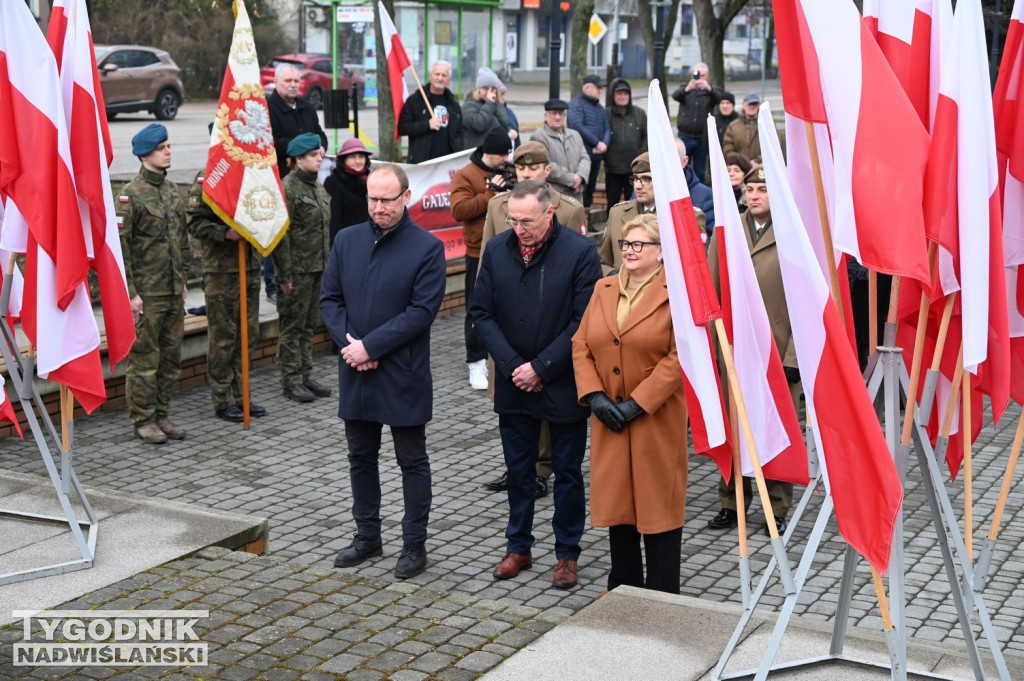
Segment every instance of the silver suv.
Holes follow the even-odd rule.
[[[169,120],[174,119],[184,98],[183,86],[180,77],[180,69],[166,51],[151,47],[134,45],[95,45],[95,53],[103,96],[108,119],[112,119],[119,113],[145,111],[154,114],[158,120]]]

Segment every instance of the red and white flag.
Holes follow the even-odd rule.
[[[70,149],[81,216],[92,268],[96,271],[105,327],[108,359],[111,367],[126,358],[136,338],[108,172],[112,151],[85,0],[54,0],[47,38],[57,60],[62,87],[64,109],[69,128]]]
[[[1000,201],[992,102],[989,95],[987,57],[982,10],[976,3],[965,2],[957,5],[942,61],[940,95],[937,103],[925,192],[925,212],[932,236],[950,256],[953,266],[941,280],[944,295],[959,291],[964,367],[977,376],[978,388],[992,399],[993,417],[997,422],[1009,401],[1009,339]]]
[[[5,378],[0,374],[0,421],[6,421],[13,423],[19,435],[24,439],[19,421],[14,411],[13,405],[8,397],[5,387]]]
[[[947,32],[952,16],[951,0],[865,0],[863,7],[864,20],[926,128],[930,129],[939,87],[939,64],[942,32]]]
[[[715,226],[714,233],[724,322],[733,347],[737,378],[742,391],[747,414],[765,478],[806,485],[809,479],[807,453],[798,419],[751,258],[747,235],[730,184],[726,162],[716,133],[714,117],[708,117],[712,187],[715,207]],[[745,438],[740,438],[741,473],[753,476],[753,468]]]
[[[1007,292],[1010,336],[1011,340],[1011,397],[1024,405],[1024,295],[1024,278],[1019,269],[1024,263],[1024,111],[1021,104],[1024,99],[1024,0],[1015,0],[1003,50],[1001,63],[993,97],[993,104],[1000,192],[1003,209],[1003,237],[1004,257],[1007,268]]]
[[[7,136],[7,143],[0,145],[0,189],[8,195],[4,223],[5,241],[22,243],[26,259],[22,326],[30,342],[37,347],[38,375],[67,386],[86,410],[91,412],[106,399],[98,349],[99,336],[84,275],[88,269],[85,234],[80,216],[59,77],[54,57],[26,5],[0,2],[0,128]],[[65,289],[68,272],[82,273],[68,293]]]
[[[682,373],[695,451],[713,458],[726,481],[730,479],[732,456],[724,404],[715,360],[711,345],[709,324],[721,314],[701,240],[702,231],[698,225],[671,126],[658,81],[654,79],[649,86],[648,134],[652,177],[657,188],[656,200],[665,269],[673,326]]]
[[[286,232],[289,224],[289,217],[282,188],[266,99],[260,81],[259,64],[252,36],[251,24],[243,0],[235,2],[236,20],[216,117],[209,141],[209,150],[203,181],[203,199],[220,218],[239,233],[263,255],[269,255]]]
[[[927,286],[929,275],[921,202],[928,141],[924,127],[853,3],[846,1],[827,3],[799,0],[779,0],[773,3],[780,48],[785,44],[807,57],[807,45],[812,43],[817,62],[806,59],[784,61],[780,50],[780,69],[784,87],[788,79],[795,81],[793,89],[806,93],[806,103],[815,105],[800,118],[818,121],[823,109],[829,127],[834,161],[834,197],[833,241],[836,248],[858,259],[864,266],[883,273],[913,278]]]
[[[12,277],[11,290],[6,317],[9,326],[13,332],[16,325],[20,321],[22,305],[24,284],[24,278],[19,268],[14,267]],[[0,288],[6,276],[7,263],[10,263],[13,252],[7,248],[4,242],[4,228],[6,196],[0,190]]]
[[[763,105],[758,119],[767,185],[772,205],[773,222],[785,292],[809,417],[817,443],[823,479],[834,503],[839,530],[844,539],[882,573],[887,569],[895,523],[902,502],[903,490],[854,353],[848,344],[837,312],[806,235],[787,178],[785,166],[773,144],[763,144],[776,135],[769,107]]]
[[[403,106],[409,95],[408,88],[404,80],[404,72],[412,63],[405,49],[398,31],[383,2],[378,2],[378,9],[380,17],[385,54],[388,67],[388,79],[391,86],[392,103],[396,124],[395,139],[398,139],[397,124]]]

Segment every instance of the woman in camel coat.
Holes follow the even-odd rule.
[[[684,521],[687,480],[686,408],[670,313],[666,281],[661,265],[660,234],[654,214],[645,214],[625,224],[619,248],[623,250],[623,264],[619,274],[600,279],[573,341],[573,358],[578,396],[593,409],[591,436],[591,525],[610,528],[611,566],[608,589],[624,584],[679,594],[680,578],[681,532]],[[640,545],[642,535],[646,557],[646,580]]]

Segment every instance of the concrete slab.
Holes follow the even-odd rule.
[[[92,568],[0,586],[0,625],[13,621],[12,611],[50,608],[146,570],[210,546],[236,548],[268,538],[268,521],[264,518],[208,509],[203,507],[125,493],[116,493],[86,487],[86,496],[99,521],[95,559]],[[81,555],[67,526],[0,517],[0,575],[80,559]],[[63,516],[55,493],[47,478],[0,469],[0,508],[6,511],[57,516]],[[81,504],[73,503],[79,521],[86,521]]]
[[[599,678],[606,679],[670,678],[682,681],[702,681],[713,678],[711,674],[742,613],[741,607],[623,586],[605,595],[509,658],[481,678],[487,681],[502,681]],[[843,656],[866,664],[833,659],[817,665],[773,673],[771,678],[859,681],[890,678],[887,649],[882,633],[850,628],[846,639]],[[775,662],[776,665],[828,656],[831,628],[819,622],[793,617]],[[974,678],[973,672],[965,654],[912,640],[908,644],[908,669],[940,676],[929,678]],[[767,612],[754,614],[726,669],[726,675],[756,668],[772,634],[775,616]],[[1024,678],[1024,665],[1011,659],[1011,678]],[[986,678],[997,678],[991,660],[984,654]],[[909,678],[928,678],[914,673]]]

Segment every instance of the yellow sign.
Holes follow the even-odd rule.
[[[597,45],[603,37],[607,34],[608,30],[605,23],[597,14],[593,14],[590,20],[589,29],[589,40],[593,45]]]

